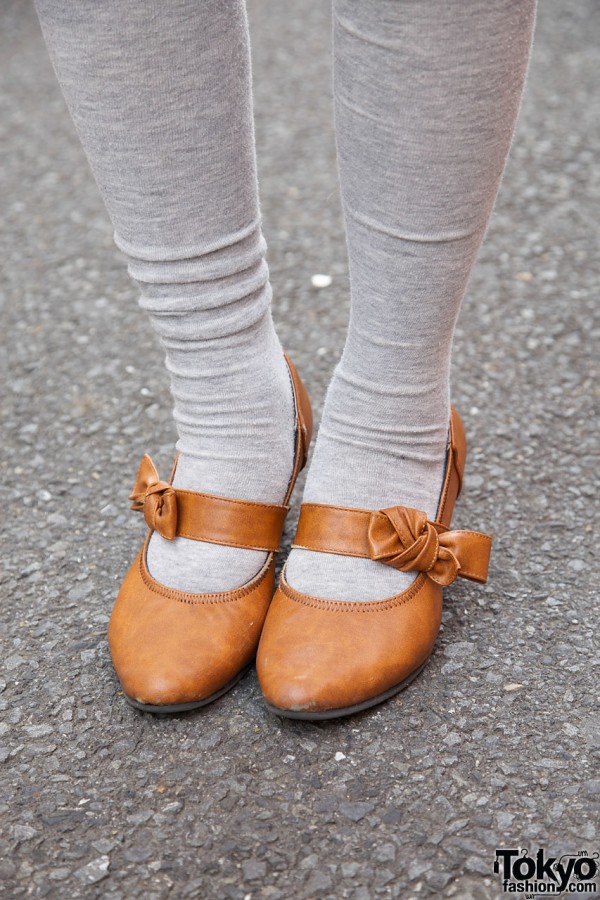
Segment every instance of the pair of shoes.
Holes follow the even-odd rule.
[[[256,659],[259,681],[269,709],[280,716],[304,719],[327,719],[359,712],[396,694],[420,672],[433,649],[441,621],[442,589],[459,575],[482,583],[486,580],[492,539],[480,533],[449,530],[453,507],[461,487],[466,451],[465,433],[457,412],[452,410],[444,481],[435,523],[419,511],[402,507],[373,511],[303,503],[294,546],[315,551],[370,558],[402,570],[419,572],[411,587],[393,598],[372,602],[327,601],[298,592],[287,583],[284,571],[274,597],[274,568],[290,496],[299,471],[305,465],[313,428],[309,397],[291,361],[286,357],[292,382],[296,409],[295,463],[285,499],[281,506],[230,499],[172,488],[175,465],[169,482],[161,481],[149,457],[143,458],[132,496],[133,508],[142,510],[150,531],[121,588],[109,623],[109,642],[114,665],[128,703],[143,710],[158,713],[185,711],[210,703],[232,687]],[[212,594],[187,593],[166,588],[151,577],[146,566],[147,544],[154,529],[169,540],[177,536],[269,552],[262,570],[249,582],[236,590]]]

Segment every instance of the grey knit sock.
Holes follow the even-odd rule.
[[[128,258],[130,272],[142,289],[142,303],[163,343],[172,383],[180,454],[175,486],[238,498],[278,503],[284,499],[293,465],[294,419],[291,382],[270,315],[270,290],[258,209],[247,23],[243,0],[180,0],[176,3],[106,0],[37,0],[38,13],[49,51],[76,126],[115,227],[115,239]],[[148,553],[149,571],[159,582],[173,588],[197,592],[229,590],[248,581],[262,567],[264,553],[178,539],[170,543],[154,533]],[[146,435],[150,452],[155,437]]]
[[[334,89],[339,167],[350,263],[352,310],[346,347],[330,387],[304,495],[304,501],[376,509],[399,504],[421,509],[434,519],[441,485],[449,420],[449,368],[452,337],[461,299],[492,209],[513,132],[529,56],[535,7],[534,0],[499,0],[493,4],[475,0],[334,0]],[[392,596],[408,587],[415,577],[372,561],[293,549],[286,566],[287,579],[294,588],[326,599],[375,600]]]

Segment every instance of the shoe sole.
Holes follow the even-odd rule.
[[[159,705],[147,704],[136,700],[124,694],[125,699],[129,705],[141,711],[156,714],[165,714],[185,712],[203,707],[213,702],[225,694],[239,682],[249,670],[253,664],[250,664],[240,671],[236,676],[220,689],[209,696],[199,700],[176,704],[169,704]]]
[[[405,679],[386,691],[361,703],[346,707],[328,710],[314,711],[299,711],[282,709],[266,703],[268,710],[278,716],[291,719],[320,721],[348,716],[361,712],[387,700],[399,693],[409,685],[420,673],[427,663],[427,659]]]

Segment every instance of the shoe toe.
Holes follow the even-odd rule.
[[[409,591],[385,601],[365,603],[322,601],[301,594],[282,581],[269,610],[257,654],[257,672],[266,703],[275,711],[294,713],[340,714],[382,699],[416,672],[429,656],[434,645],[441,619],[441,588],[421,576]]]
[[[253,660],[272,591],[273,579],[273,563],[268,564],[255,580],[243,588],[219,595],[186,594],[166,588],[153,581],[147,573],[141,553],[127,575],[116,601],[109,625],[108,638],[114,666],[126,696],[137,704],[158,707],[194,703],[198,705],[222,693]]]
[[[220,687],[232,681],[238,666],[219,666],[213,655],[197,653],[192,657],[180,651],[176,659],[169,660],[156,658],[154,654],[143,655],[137,654],[135,661],[130,664],[124,654],[114,648],[113,660],[123,691],[128,698],[137,704],[156,707],[199,703],[210,698]]]

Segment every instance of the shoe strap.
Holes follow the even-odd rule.
[[[160,479],[157,471],[150,457],[145,454],[138,470],[134,487],[130,497],[132,509],[142,511],[148,526],[170,541],[179,536],[194,540],[222,544],[230,546],[274,552],[278,551],[288,506],[233,499],[197,492],[173,488],[171,484]]]
[[[426,573],[432,580],[441,585],[450,585],[457,576],[480,582],[486,582],[492,541],[488,535],[467,531],[453,531],[441,523],[428,520],[424,512],[411,508],[399,506],[376,511],[307,503],[302,505],[293,548],[371,559],[404,571],[417,571]]]
[[[449,530],[455,502],[461,490],[466,453],[466,439],[463,425],[457,410],[452,406],[451,411],[445,472],[435,521],[429,521],[425,512],[407,507],[398,506],[376,511],[308,503],[302,505],[293,547],[328,553],[372,559],[403,571],[421,571],[441,586],[449,584],[458,576],[481,582],[486,582],[492,541],[489,536],[477,532]]]

